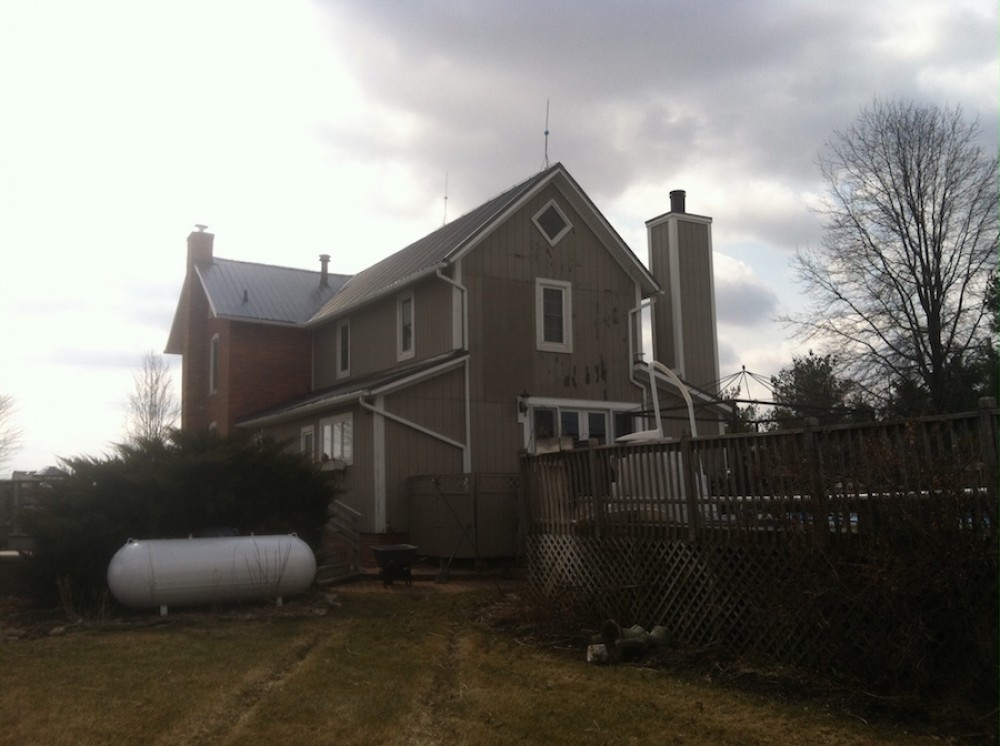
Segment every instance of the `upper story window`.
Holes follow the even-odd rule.
[[[572,325],[571,284],[563,281],[538,279],[536,283],[536,347],[542,351],[572,353]]]
[[[550,200],[540,211],[533,216],[533,221],[548,241],[553,247],[572,227],[568,219],[554,200]]]
[[[219,386],[220,336],[216,334],[210,338],[209,361],[209,394],[217,393]]]
[[[336,342],[337,346],[336,365],[336,374],[338,378],[348,377],[350,373],[350,327],[349,320],[343,320],[338,324],[337,329]]]
[[[415,352],[414,327],[414,303],[413,294],[399,298],[397,305],[397,357],[401,360],[413,357]]]

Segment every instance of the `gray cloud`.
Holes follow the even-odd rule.
[[[552,98],[550,153],[589,183],[599,184],[606,200],[641,180],[655,179],[706,161],[722,161],[734,180],[764,173],[788,183],[816,181],[815,156],[833,127],[849,124],[860,106],[876,94],[913,96],[920,92],[920,75],[946,57],[948,66],[967,67],[997,59],[991,27],[970,11],[958,11],[932,33],[937,44],[924,51],[894,53],[885,43],[899,20],[885,5],[804,4],[781,0],[752,4],[726,3],[724,13],[716,3],[551,3],[517,6],[499,2],[456,3],[439,0],[419,3],[335,3],[330,10],[332,35],[343,45],[366,92],[414,121],[412,140],[394,143],[377,132],[356,133],[357,150],[385,157],[402,154],[435,176],[448,167],[468,168],[473,194],[488,194],[542,165],[544,101]]]
[[[778,305],[778,297],[771,289],[756,282],[721,278],[716,276],[716,310],[719,323],[742,327],[751,327],[769,322],[776,316]]]

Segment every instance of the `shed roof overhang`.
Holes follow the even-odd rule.
[[[242,429],[258,428],[292,421],[307,416],[352,405],[360,400],[395,392],[461,367],[468,359],[468,353],[447,353],[417,364],[396,369],[391,372],[374,375],[331,389],[283,407],[248,417],[236,423],[236,427]]]

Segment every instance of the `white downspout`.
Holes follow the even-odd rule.
[[[363,409],[381,417],[388,419],[403,425],[463,451],[463,460],[466,460],[464,455],[467,450],[467,446],[460,442],[454,440],[423,426],[408,420],[400,416],[387,411],[379,406],[375,406],[366,401],[365,394],[358,398],[359,406]]]
[[[471,473],[471,448],[469,447],[471,435],[471,405],[470,382],[470,361],[467,357],[464,364],[464,382],[465,390],[464,395],[465,437],[466,445],[462,447],[463,453],[463,473]],[[440,268],[436,272],[436,276],[459,291],[461,295],[461,332],[460,349],[465,352],[469,352],[468,337],[468,292],[466,287],[460,282],[446,276]],[[457,273],[461,276],[461,264],[457,262],[454,266]]]
[[[374,528],[376,533],[384,533],[388,528],[387,515],[387,492],[385,424],[384,418],[377,414],[373,418],[373,468]],[[384,396],[378,396],[376,401],[380,406],[384,401]],[[358,400],[363,408],[368,405],[363,401]],[[372,407],[372,411],[376,412],[379,410]]]

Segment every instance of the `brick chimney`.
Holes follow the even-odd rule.
[[[188,255],[188,266],[191,268],[196,265],[213,263],[213,256],[214,234],[206,232],[207,226],[199,224],[197,224],[194,231],[190,233],[187,239]]]

